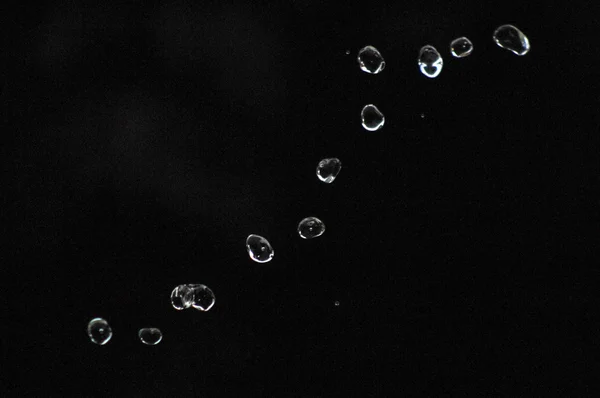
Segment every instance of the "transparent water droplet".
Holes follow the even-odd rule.
[[[502,25],[496,29],[493,35],[493,39],[497,45],[512,52],[517,55],[522,56],[528,53],[530,49],[530,43],[528,38],[516,27],[512,25]]]
[[[435,78],[441,73],[443,66],[443,61],[442,57],[438,51],[432,45],[426,45],[421,48],[419,52],[418,63],[421,73],[427,77],[431,78]]]
[[[385,120],[384,116],[375,105],[369,104],[362,109],[361,113],[361,117],[362,125],[366,130],[371,131],[375,131],[383,127]]]
[[[88,324],[87,329],[87,333],[89,337],[92,342],[99,345],[103,345],[107,343],[112,337],[112,330],[107,321],[101,318],[93,318]]]
[[[328,183],[332,183],[335,179],[341,170],[341,161],[336,158],[327,158],[320,161],[317,167],[316,172],[318,178],[323,182]]]
[[[302,239],[310,239],[318,237],[322,235],[325,231],[325,224],[319,219],[315,217],[307,217],[302,220],[299,224],[297,228],[298,233]]]
[[[423,120],[425,118],[425,114],[423,113],[421,113],[420,116]]]
[[[462,58],[467,56],[471,54],[473,50],[473,44],[468,38],[464,37],[460,37],[452,41],[450,45],[450,50],[452,55],[457,58]]]
[[[173,307],[178,310],[182,310],[188,308],[192,305],[193,298],[193,294],[191,290],[188,285],[183,285],[178,286],[174,288],[171,294],[171,302]]]
[[[264,238],[258,235],[251,234],[247,237],[246,244],[247,251],[251,259],[256,262],[261,263],[265,263],[271,261],[274,256],[274,251],[269,242]]]
[[[159,329],[155,328],[141,328],[138,332],[138,336],[141,342],[147,345],[157,345],[163,339],[162,333]]]
[[[363,48],[358,52],[357,59],[361,70],[368,73],[373,74],[377,74],[384,70],[385,66],[385,61],[381,54],[375,47],[371,46],[367,46]]]
[[[348,55],[350,55],[350,50],[346,50],[345,54]]]
[[[340,304],[340,302],[339,301],[335,301],[334,304],[335,306],[339,306]]]
[[[200,284],[190,284],[188,286],[192,292],[193,297],[192,306],[194,308],[201,311],[207,311],[211,309],[214,305],[216,300],[214,294],[211,289],[204,285]]]

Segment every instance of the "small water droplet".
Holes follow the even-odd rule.
[[[493,38],[497,45],[512,52],[517,55],[522,56],[528,53],[530,49],[530,42],[523,32],[522,32],[516,27],[512,25],[502,25],[496,29],[493,35]]]
[[[141,328],[138,332],[138,336],[141,342],[147,345],[157,345],[162,339],[162,333],[159,329],[155,328]]]
[[[334,304],[335,306],[339,306],[340,304],[340,302],[339,301],[335,301]]]
[[[178,310],[182,310],[188,308],[192,305],[193,295],[191,289],[186,285],[180,285],[174,288],[171,294],[171,302],[173,307]]]
[[[373,74],[377,74],[384,70],[385,66],[385,62],[381,54],[375,47],[371,46],[367,46],[363,48],[358,52],[357,59],[361,70],[367,73]]]
[[[346,50],[345,54],[348,55],[350,55],[350,50]]]
[[[112,330],[107,321],[101,318],[93,318],[88,324],[87,329],[87,333],[89,337],[92,342],[99,345],[103,345],[107,343],[112,337]]]
[[[421,48],[419,52],[418,63],[421,73],[427,77],[431,78],[435,78],[441,73],[443,66],[443,61],[442,57],[438,51],[432,45],[426,45]]]
[[[328,183],[332,183],[335,179],[341,170],[342,165],[340,160],[336,158],[327,158],[319,161],[316,171],[317,177],[323,182]]]
[[[310,239],[318,237],[322,235],[325,231],[325,224],[319,219],[315,217],[307,217],[302,220],[299,224],[297,230],[301,238],[306,239]]]
[[[192,304],[193,308],[204,312],[210,310],[214,305],[216,300],[214,294],[211,289],[204,285],[200,284],[190,284],[188,286],[192,293],[193,299]]]
[[[471,54],[473,50],[473,44],[468,38],[464,37],[460,37],[452,41],[450,45],[450,50],[452,55],[457,58],[462,58],[467,56]]]
[[[361,113],[361,117],[362,125],[366,130],[371,131],[375,131],[383,127],[385,120],[384,116],[375,105],[369,104],[362,109]]]
[[[425,118],[425,114],[423,113],[421,113],[420,116],[423,120]]]
[[[252,234],[247,237],[246,244],[247,251],[251,259],[256,262],[261,263],[265,263],[271,261],[274,256],[274,251],[269,242],[264,238],[258,235]]]

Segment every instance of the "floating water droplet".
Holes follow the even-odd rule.
[[[89,337],[92,342],[99,345],[103,345],[107,343],[112,337],[112,330],[107,321],[101,318],[93,318],[88,324],[87,329],[87,333]]]
[[[204,285],[200,284],[190,284],[188,286],[192,292],[193,298],[192,306],[196,309],[203,311],[207,311],[211,309],[215,303],[215,296],[211,289]]]
[[[191,290],[188,285],[180,285],[173,289],[171,296],[171,302],[173,307],[178,310],[182,310],[188,308],[192,305],[193,298],[193,294]]]
[[[138,332],[138,336],[142,343],[149,345],[157,345],[162,339],[162,333],[159,329],[155,328],[141,328]]]
[[[357,59],[361,70],[368,73],[373,74],[377,74],[381,72],[385,67],[385,62],[381,54],[375,47],[371,46],[367,46],[363,48],[358,52]]]
[[[493,38],[497,45],[512,52],[517,55],[522,56],[528,53],[530,49],[530,43],[527,37],[516,27],[512,25],[502,25],[496,29],[493,35]]]
[[[264,238],[258,235],[251,234],[247,237],[246,244],[247,251],[251,259],[259,263],[265,263],[271,261],[274,256],[274,251],[269,242]]]
[[[425,77],[433,78],[437,77],[441,73],[443,66],[443,60],[439,52],[433,46],[429,45],[424,45],[420,50],[418,59],[418,63],[420,70]]]
[[[335,301],[334,304],[335,306],[339,306],[340,304],[340,302],[339,301]]]
[[[350,55],[350,50],[346,50],[345,54],[348,55]]]
[[[366,130],[370,131],[374,131],[379,129],[383,127],[385,120],[384,116],[375,105],[369,104],[362,109],[361,114],[362,125]]]
[[[302,220],[299,224],[297,230],[299,235],[304,239],[310,239],[318,237],[322,235],[325,231],[325,224],[319,219],[315,217],[307,217]]]
[[[328,183],[332,183],[335,179],[341,170],[341,161],[336,158],[327,158],[320,161],[317,167],[316,172],[318,178],[323,182]]]
[[[473,44],[468,38],[464,37],[460,37],[452,41],[450,45],[450,50],[452,55],[457,58],[462,58],[467,56],[471,54],[473,50]]]

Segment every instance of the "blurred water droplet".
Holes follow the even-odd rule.
[[[325,224],[319,219],[315,217],[307,217],[302,220],[299,224],[297,230],[299,235],[304,239],[310,239],[318,237],[322,235],[325,231]]]
[[[211,309],[215,303],[216,299],[214,294],[211,289],[204,285],[200,284],[190,284],[188,286],[192,292],[193,299],[192,304],[193,307],[201,311],[207,311]]]
[[[171,302],[173,307],[178,310],[182,310],[190,307],[192,304],[193,297],[191,289],[186,285],[180,285],[173,289],[171,296]]]
[[[339,306],[340,304],[340,302],[339,301],[335,301],[334,304],[335,306]]]
[[[432,45],[426,45],[421,48],[419,52],[418,63],[420,70],[422,74],[429,78],[434,78],[438,76],[441,72],[443,67],[443,61],[442,57],[438,51]]]
[[[460,37],[452,41],[450,45],[450,50],[452,55],[457,58],[462,58],[467,56],[471,54],[473,50],[473,44],[468,38],[464,37]]]
[[[512,52],[517,55],[522,56],[528,53],[530,49],[530,43],[528,38],[516,27],[512,25],[502,25],[496,29],[493,35],[493,38],[497,45]]]
[[[246,244],[247,251],[251,259],[256,262],[261,263],[265,263],[271,261],[274,256],[274,251],[269,242],[264,238],[258,235],[252,234],[247,237]]]
[[[385,62],[381,54],[375,47],[371,46],[367,46],[363,48],[358,52],[357,59],[361,70],[368,73],[373,74],[377,74],[384,70],[385,66]]]
[[[89,337],[92,342],[99,345],[103,345],[107,343],[112,337],[112,330],[107,321],[101,318],[93,318],[88,324],[87,329],[87,333]]]
[[[366,130],[370,131],[374,131],[379,129],[383,127],[385,120],[384,116],[375,105],[369,104],[362,109],[361,113],[361,117],[362,125]]]
[[[336,158],[327,158],[320,161],[317,167],[316,172],[318,178],[323,182],[328,183],[332,183],[335,179],[341,170],[341,161]]]
[[[157,345],[162,339],[162,333],[159,329],[155,328],[141,328],[138,332],[138,336],[141,342],[147,345]]]
[[[346,50],[345,54],[346,52],[346,55],[350,55],[350,50]]]

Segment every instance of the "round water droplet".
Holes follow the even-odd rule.
[[[420,116],[423,120],[425,118],[425,114],[423,113],[421,113]]]
[[[251,234],[247,237],[246,244],[247,251],[251,259],[259,263],[265,263],[271,261],[274,256],[274,251],[269,242],[264,238],[258,235]]]
[[[522,56],[528,53],[530,49],[530,44],[528,38],[516,27],[512,25],[502,25],[496,29],[493,35],[493,39],[497,45],[512,52],[517,55]]]
[[[450,45],[450,50],[452,55],[457,58],[462,58],[467,56],[471,54],[473,50],[473,44],[468,38],[464,37],[460,37],[452,41]]]
[[[101,318],[93,318],[88,324],[87,329],[87,333],[89,337],[92,342],[99,345],[103,345],[107,343],[112,337],[112,330],[107,321]]]
[[[373,74],[377,74],[381,72],[385,67],[385,62],[381,54],[375,47],[371,46],[367,46],[363,48],[358,52],[357,59],[361,70],[368,73]]]
[[[193,298],[192,304],[193,308],[197,309],[201,311],[208,311],[214,306],[215,302],[215,296],[211,289],[204,285],[200,284],[190,284],[188,286],[192,292]]]
[[[418,59],[418,63],[420,70],[425,77],[433,78],[437,77],[441,73],[443,66],[443,60],[439,52],[433,46],[429,45],[424,45],[420,50]]]
[[[141,342],[147,345],[157,345],[162,339],[162,333],[159,329],[155,328],[141,328],[138,332],[138,336]]]
[[[361,113],[361,117],[362,125],[366,130],[370,131],[374,131],[379,129],[383,127],[385,120],[384,116],[375,105],[369,104],[362,109]]]
[[[191,289],[186,285],[180,285],[174,288],[171,294],[171,302],[173,307],[178,310],[182,310],[188,308],[192,305],[193,295]]]
[[[328,183],[332,183],[335,179],[341,170],[341,161],[336,158],[327,158],[320,161],[317,167],[316,172],[318,178],[323,182]]]
[[[310,239],[318,237],[322,235],[325,231],[325,224],[319,219],[315,217],[307,217],[302,220],[299,224],[297,230],[301,238],[306,239]]]

